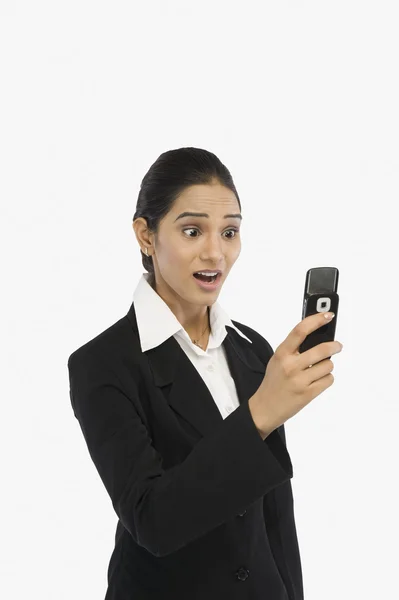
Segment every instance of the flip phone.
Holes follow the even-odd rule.
[[[302,320],[307,317],[316,313],[331,312],[335,313],[333,320],[310,333],[300,345],[298,351],[302,353],[315,346],[321,343],[334,340],[337,322],[339,302],[339,297],[337,292],[338,286],[339,270],[334,267],[318,267],[309,269],[306,275],[303,301]]]

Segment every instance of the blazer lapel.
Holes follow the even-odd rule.
[[[161,390],[172,409],[197,430],[201,437],[210,433],[224,420],[208,388],[199,373],[173,336],[157,347],[143,353],[147,356],[154,383]],[[232,328],[227,326],[228,333],[223,342],[231,375],[235,383],[238,397],[240,404],[249,400],[259,387],[265,374],[266,365],[259,359],[253,348],[253,344],[244,339]],[[127,316],[137,336],[139,337],[133,302]]]

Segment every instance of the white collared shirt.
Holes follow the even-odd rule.
[[[211,330],[206,352],[194,344],[185,330],[164,300],[157,293],[148,282],[150,273],[143,273],[135,289],[133,297],[135,311],[140,338],[141,348],[143,352],[160,345],[170,337],[174,337],[199,373],[207,386],[221,414],[224,419],[239,406],[239,402],[234,381],[231,375],[222,343],[227,334],[226,325],[230,326],[241,336],[252,343],[231,321],[218,302],[216,302],[210,306],[210,324]]]

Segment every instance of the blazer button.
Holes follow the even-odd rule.
[[[240,517],[244,516],[246,512],[246,510],[244,510],[244,512],[239,514]]]
[[[247,579],[249,575],[249,570],[246,569],[242,567],[236,572],[236,576],[239,580],[243,581]]]

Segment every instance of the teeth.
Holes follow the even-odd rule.
[[[208,272],[198,272],[198,274],[201,274],[207,276],[215,276],[219,273],[215,272],[214,273]]]

